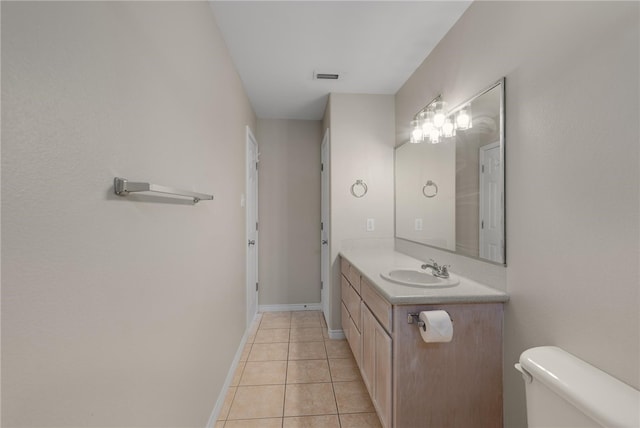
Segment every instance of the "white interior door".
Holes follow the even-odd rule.
[[[326,129],[321,147],[321,231],[320,235],[321,245],[321,299],[322,309],[327,320],[330,318],[329,310],[328,279],[330,277],[329,250],[329,129]]]
[[[248,125],[246,131],[246,209],[246,243],[247,247],[246,258],[247,262],[246,271],[247,311],[247,327],[251,324],[257,312],[258,300],[258,247],[259,243],[258,228],[258,144]]]
[[[503,233],[502,203],[501,166],[500,146],[499,141],[491,144],[480,147],[479,157],[480,185],[480,205],[479,209],[480,219],[480,233],[479,237],[480,251],[479,257],[498,263],[504,263],[503,238]]]

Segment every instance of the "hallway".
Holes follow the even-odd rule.
[[[215,428],[258,427],[262,428],[279,427],[287,428],[306,427],[340,428],[371,427],[381,427],[378,419],[346,340],[328,340],[324,317],[320,311],[301,311],[297,312],[270,312],[259,314],[251,329],[249,337]]]

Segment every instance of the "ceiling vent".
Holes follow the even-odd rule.
[[[314,72],[314,79],[319,80],[338,80],[339,78],[339,74],[335,73],[320,73]]]

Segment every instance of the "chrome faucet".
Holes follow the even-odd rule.
[[[434,276],[442,278],[449,278],[449,274],[448,269],[451,265],[439,265],[434,259],[430,259],[431,264],[427,263],[421,265],[421,269],[431,269]]]

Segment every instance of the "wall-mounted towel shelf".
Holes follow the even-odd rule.
[[[124,196],[134,192],[155,192],[179,196],[188,197],[193,199],[194,204],[202,200],[213,200],[215,196],[172,188],[144,182],[130,182],[124,178],[114,177],[114,193],[120,196]]]

